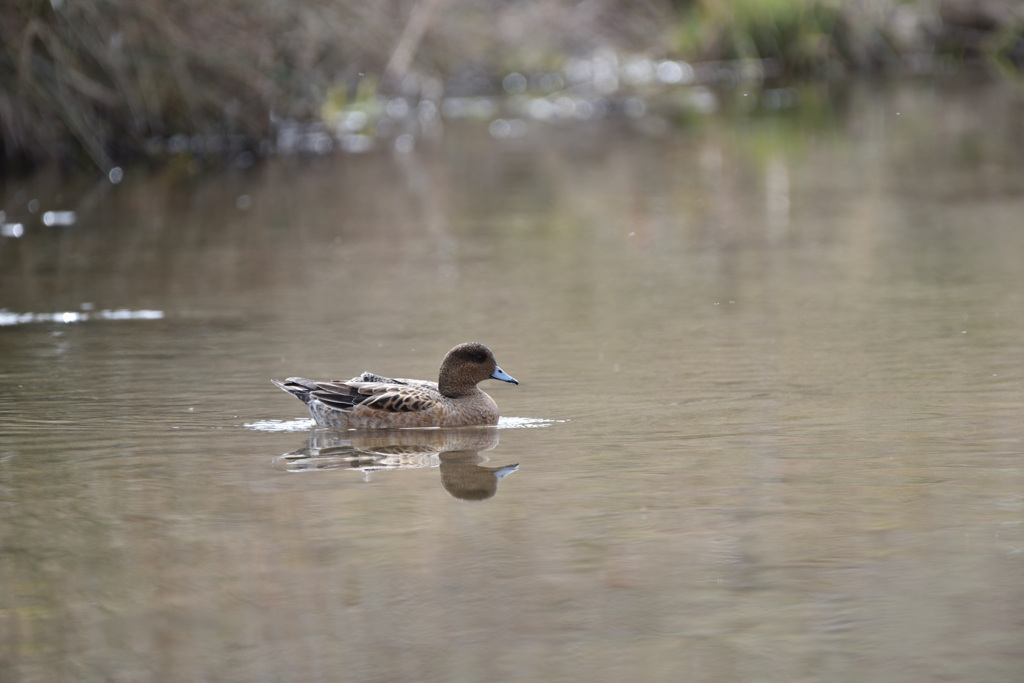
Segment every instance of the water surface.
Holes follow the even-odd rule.
[[[736,112],[677,127],[659,119],[531,129],[524,138],[491,140],[485,126],[455,125],[414,152],[279,162],[202,178],[183,168],[129,173],[120,186],[9,184],[4,193],[8,220],[24,220],[24,237],[0,239],[0,389],[0,681],[480,681],[842,681],[1017,681],[1024,672],[1024,230],[1024,142],[1020,96],[1006,85],[911,85],[802,93],[801,108],[772,115]],[[521,385],[487,384],[506,417],[496,430],[368,438],[311,431],[300,404],[268,382],[291,375],[345,378],[364,370],[430,379],[449,347],[468,340],[484,341]],[[76,210],[74,225],[47,226],[23,207],[34,197],[43,211]]]

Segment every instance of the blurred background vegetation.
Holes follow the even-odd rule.
[[[539,95],[599,96],[612,103],[629,81],[617,76],[637,60],[671,60],[686,67],[685,77],[662,79],[664,86],[691,87],[709,79],[708,70],[692,71],[690,65],[732,62],[752,64],[759,79],[842,79],[853,74],[940,76],[972,69],[1014,75],[1024,63],[1024,4],[1013,0],[605,0],[376,0],[2,0],[0,31],[0,155],[3,173],[22,172],[47,163],[108,170],[116,164],[185,155],[217,160],[253,159],[282,150],[282,130],[320,131],[318,150],[343,148],[334,132],[344,112],[362,111],[354,130],[371,124],[378,104],[400,98],[414,107],[452,97],[491,97],[539,89]],[[614,77],[595,88],[594,54]],[[590,64],[567,78],[567,68]],[[520,74],[510,88],[508,74]]]

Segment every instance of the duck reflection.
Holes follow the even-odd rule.
[[[498,443],[498,430],[491,428],[464,428],[415,430],[411,429],[364,432],[319,428],[309,431],[307,446],[274,459],[275,466],[292,472],[327,469],[347,469],[370,473],[374,471],[439,467],[443,488],[456,499],[483,500],[493,497],[502,478],[518,469],[518,464],[495,467],[482,466],[488,460],[481,452],[492,450]]]

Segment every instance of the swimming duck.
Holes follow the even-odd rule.
[[[284,382],[272,380],[274,384],[303,401],[315,421],[321,426],[363,429],[378,429],[420,427],[444,427],[497,424],[499,415],[497,403],[475,385],[486,379],[494,379],[518,385],[518,381],[499,368],[490,349],[480,343],[463,343],[450,350],[442,361],[437,382],[399,378],[388,378],[367,371],[349,380],[318,381],[297,377],[288,378]]]

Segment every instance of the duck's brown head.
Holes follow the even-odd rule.
[[[515,384],[519,382],[498,367],[491,350],[482,344],[473,342],[460,344],[447,353],[440,367],[438,386],[440,392],[451,399],[472,393],[479,382],[488,379],[495,379]]]

